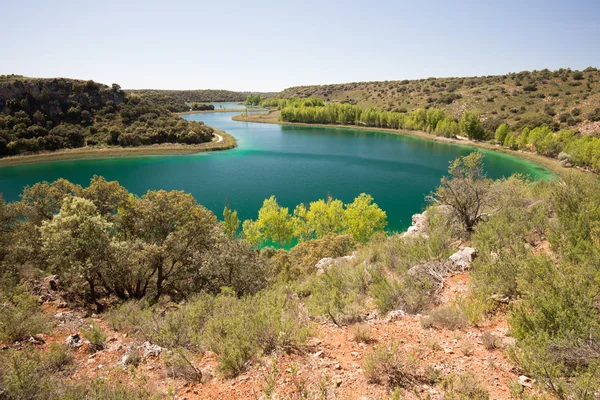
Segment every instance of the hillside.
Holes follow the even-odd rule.
[[[213,129],[200,123],[184,121],[174,116],[164,103],[138,95],[125,92],[115,83],[111,87],[91,81],[83,81],[62,78],[44,79],[11,75],[0,77],[0,157],[14,155],[71,148],[116,146],[131,147],[165,143],[198,144],[207,142],[213,139]]]
[[[600,131],[600,71],[591,67],[581,71],[573,71],[569,69],[533,71],[525,71],[495,76],[448,78],[430,78],[426,79],[355,83],[292,87],[284,90],[277,96],[286,99],[292,97],[315,97],[328,102],[339,102],[357,105],[362,108],[375,107],[386,111],[409,112],[416,109],[432,107],[443,108],[457,120],[464,111],[479,111],[483,120],[507,122],[514,129],[521,129],[531,121],[539,121],[558,127],[576,127],[584,133]]]
[[[223,90],[166,90],[144,89],[133,89],[127,91],[134,93],[153,98],[169,98],[179,103],[189,103],[196,102],[200,103],[207,102],[244,102],[249,95],[259,95],[264,98],[273,97],[276,93],[269,92],[239,92]]]

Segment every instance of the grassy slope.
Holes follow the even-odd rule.
[[[387,110],[408,111],[429,106],[444,108],[456,118],[466,110],[478,110],[484,119],[498,118],[506,121],[512,126],[518,125],[519,121],[533,114],[545,114],[563,127],[570,126],[567,122],[560,122],[560,115],[569,113],[572,118],[569,122],[585,133],[600,129],[599,125],[586,122],[588,114],[600,105],[600,71],[591,68],[579,73],[569,70],[520,72],[520,73],[496,76],[458,78],[432,78],[408,81],[365,82],[314,86],[303,86],[289,88],[280,93],[280,97],[317,97],[327,101],[352,103],[364,108],[375,107]],[[526,90],[531,83],[536,87],[534,91]]]

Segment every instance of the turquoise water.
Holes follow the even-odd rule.
[[[0,190],[6,200],[16,200],[23,187],[44,180],[51,181],[62,177],[85,186],[94,174],[105,176],[108,180],[117,180],[131,192],[141,194],[150,189],[182,190],[192,193],[199,202],[221,216],[224,205],[228,203],[239,212],[240,219],[254,218],[264,199],[274,194],[280,203],[293,209],[300,202],[308,202],[331,195],[348,203],[362,192],[371,194],[388,215],[389,229],[402,230],[409,226],[412,214],[420,212],[425,205],[424,197],[439,184],[440,178],[446,173],[449,161],[472,152],[471,148],[430,141],[404,135],[347,129],[286,126],[232,121],[233,113],[222,112],[184,115],[186,119],[203,121],[208,125],[225,130],[238,139],[238,148],[226,151],[188,155],[154,156],[106,159],[62,161],[0,168]],[[493,152],[486,152],[485,164],[489,177],[497,178],[518,172],[530,175],[536,178],[551,175],[544,168],[528,161]]]

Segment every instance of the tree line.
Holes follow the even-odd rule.
[[[424,131],[439,136],[454,138],[460,134],[477,141],[490,141],[514,150],[525,150],[558,159],[565,165],[576,165],[600,171],[600,138],[591,135],[581,134],[569,129],[557,131],[543,121],[532,121],[519,131],[505,123],[489,125],[474,111],[464,111],[457,121],[444,110],[438,108],[418,109],[408,113],[390,112],[374,108],[362,109],[355,105],[336,103],[325,103],[315,98],[301,99],[292,98],[290,99],[280,99],[277,104],[280,110],[281,121],[306,123],[352,125],[393,129]],[[274,100],[269,98],[269,104],[274,104]]]
[[[224,222],[219,222],[214,214],[196,202],[191,195],[178,191],[150,191],[139,197],[131,194],[116,182],[109,182],[95,175],[86,189],[62,179],[51,183],[43,182],[25,188],[19,202],[7,204],[0,200],[0,214],[3,223],[1,235],[3,242],[1,262],[16,271],[20,263],[30,260],[49,272],[58,274],[63,281],[78,287],[85,284],[89,302],[94,302],[108,294],[123,299],[140,299],[148,296],[156,301],[164,294],[187,297],[190,293],[205,292],[217,293],[224,286],[230,287],[239,295],[253,293],[265,287],[269,275],[256,250],[266,244],[287,245],[294,239],[301,241],[348,233],[358,241],[367,241],[375,232],[383,230],[386,224],[386,214],[373,201],[372,197],[363,194],[346,206],[339,200],[329,199],[312,202],[309,206],[299,205],[292,215],[272,197],[264,201],[255,221],[245,221],[240,235],[236,210],[224,209]]]
[[[285,207],[280,206],[274,195],[265,200],[259,211],[257,220],[245,220],[242,225],[242,237],[256,246],[266,243],[273,243],[279,246],[286,246],[294,241],[299,242],[315,239],[320,239],[329,235],[349,235],[359,242],[366,242],[375,232],[383,230],[387,224],[385,211],[381,210],[373,201],[372,196],[362,193],[352,203],[346,204],[339,200],[330,197],[312,202],[307,207],[304,203],[296,206],[292,213]],[[231,220],[226,214],[225,219],[226,223]],[[230,224],[228,230],[232,231],[234,224]]]

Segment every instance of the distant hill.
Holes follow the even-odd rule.
[[[171,113],[169,108],[162,103],[146,97],[125,92],[116,84],[109,86],[97,83],[91,80],[85,81],[62,78],[30,78],[17,75],[1,75],[0,80],[0,156],[90,146],[105,146],[109,145],[136,146],[165,143],[177,143],[196,144],[212,140],[212,129],[200,123],[194,123],[182,120]]]
[[[174,109],[178,105],[194,102],[244,102],[249,95],[259,95],[264,98],[276,96],[276,92],[238,92],[223,90],[164,90],[142,89],[136,90],[128,90],[128,92],[146,96],[158,101],[165,103],[170,103]],[[173,109],[172,111],[176,112],[185,111]]]
[[[559,128],[568,127],[577,127],[583,134],[600,130],[600,71],[591,67],[581,71],[574,71],[569,69],[532,71],[525,71],[496,76],[452,78],[429,78],[425,79],[354,83],[291,87],[281,92],[277,97],[285,98],[296,97],[316,97],[328,102],[337,102],[353,104],[363,108],[374,107],[389,111],[407,112],[420,108],[436,107],[443,108],[457,119],[465,110],[474,110],[480,112],[483,120],[491,124],[506,122],[514,129],[520,129],[528,125],[539,125],[543,123]]]

